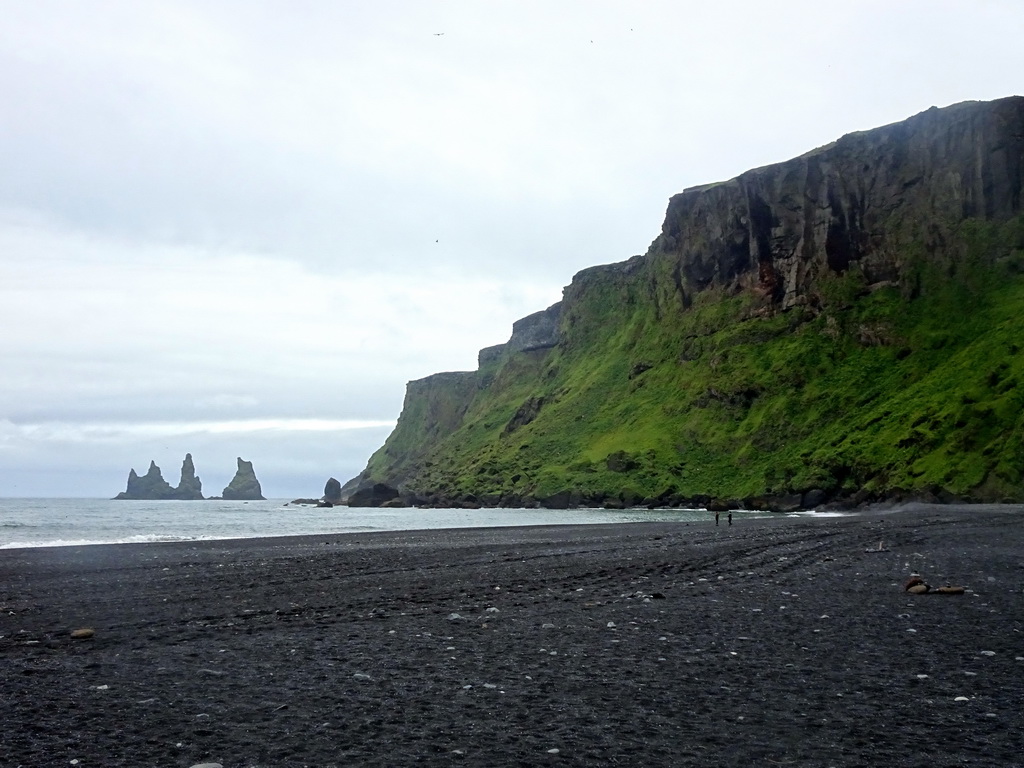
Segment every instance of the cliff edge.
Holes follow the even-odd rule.
[[[791,160],[749,171],[734,179],[685,190],[670,199],[661,231],[646,252],[621,263],[590,268],[575,276],[557,305],[517,322],[509,342],[482,350],[476,372],[438,374],[410,383],[396,429],[344,492],[384,483],[414,503],[560,506],[724,503],[781,509],[897,497],[1024,501],[1024,224],[1020,203],[1024,180],[1024,97],[930,109],[903,122],[849,135]]]

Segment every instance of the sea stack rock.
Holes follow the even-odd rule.
[[[202,494],[201,479],[196,474],[191,454],[187,453],[182,464],[180,481],[176,489],[174,498],[185,500],[203,500]]]
[[[120,500],[158,500],[176,498],[175,491],[163,478],[159,467],[152,460],[146,475],[140,477],[132,467],[127,482],[126,491],[120,493],[114,498]]]
[[[222,492],[222,498],[226,500],[266,500],[262,494],[260,484],[254,473],[252,462],[246,461],[238,456],[236,474],[229,484]]]
[[[332,477],[327,482],[325,486],[323,498],[324,501],[333,505],[341,502],[341,486],[340,481]]]

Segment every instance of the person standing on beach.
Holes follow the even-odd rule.
[[[731,509],[728,513],[728,525],[731,526],[732,524],[732,513]]]
[[[719,521],[720,513],[717,509],[715,512],[715,520],[716,526],[719,525]]]

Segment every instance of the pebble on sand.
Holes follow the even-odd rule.
[[[95,630],[91,628],[82,628],[71,631],[70,636],[73,639],[85,639],[92,638],[95,634]]]

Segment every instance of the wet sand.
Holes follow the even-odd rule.
[[[1024,766],[1024,507],[913,506],[829,519],[773,518],[726,525],[667,523],[362,534],[221,542],[103,546],[0,551],[0,766],[191,766],[204,762],[235,766],[584,766]],[[962,596],[908,595],[901,586],[915,569],[934,586],[963,585]],[[95,629],[92,639],[72,640],[72,629]]]

